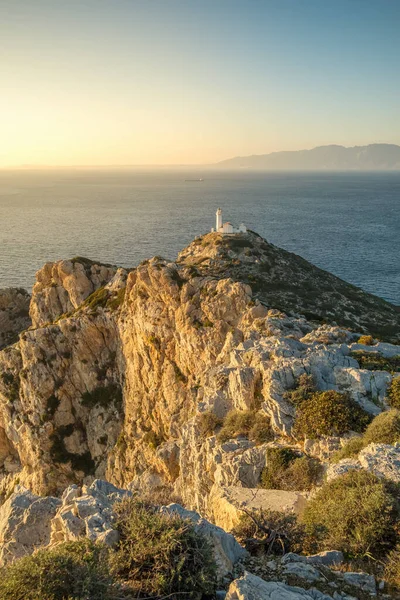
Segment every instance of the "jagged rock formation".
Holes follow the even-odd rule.
[[[18,340],[18,334],[31,325],[31,320],[29,316],[29,310],[30,296],[23,288],[8,288],[0,290],[0,350],[6,346],[15,342]]]
[[[200,237],[181,253],[176,264],[157,257],[144,262],[131,272],[78,259],[46,265],[38,274],[30,309],[34,326],[21,335],[18,343],[0,352],[0,447],[1,491],[9,492],[17,480],[36,493],[57,493],[72,483],[89,482],[95,477],[105,477],[116,485],[151,491],[166,487],[180,496],[186,505],[217,521],[224,518],[216,512],[214,498],[223,497],[229,488],[257,488],[269,446],[282,444],[291,434],[296,410],[285,394],[302,374],[313,374],[319,389],[346,391],[366,410],[375,415],[386,407],[386,390],[393,376],[390,372],[362,370],[351,352],[357,348],[383,356],[399,355],[400,349],[389,343],[377,343],[372,347],[355,344],[358,333],[342,327],[350,322],[359,331],[368,331],[369,324],[379,322],[382,330],[391,329],[393,340],[398,334],[399,314],[393,306],[363,292],[251,234],[223,238],[217,234]],[[270,419],[274,439],[260,444],[242,438],[220,442],[215,434],[201,434],[201,415],[210,412],[222,419],[231,409],[258,411]],[[338,439],[291,441],[300,451],[325,460],[344,440]],[[309,318],[339,323],[343,326],[320,324]],[[313,293],[303,294],[308,285]]]

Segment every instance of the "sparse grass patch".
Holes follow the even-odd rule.
[[[93,311],[100,307],[101,308],[105,307],[109,298],[109,291],[105,287],[101,287],[87,297],[82,306],[86,307]]]
[[[120,541],[116,550],[111,556],[112,571],[130,585],[136,597],[153,595],[160,596],[183,597],[194,600],[199,600],[204,596],[211,595],[214,591],[216,583],[216,569],[210,544],[206,538],[195,531],[192,523],[179,517],[162,514],[153,507],[146,506],[129,497],[114,505],[117,516],[116,526],[120,534]]]
[[[245,437],[257,444],[264,443],[273,439],[273,432],[271,427],[270,420],[267,416],[259,412],[247,410],[245,411],[233,410],[227,414],[223,422],[222,428],[218,436],[218,441],[222,443],[238,437]]]
[[[294,388],[285,392],[284,397],[286,399],[296,406],[300,405],[304,401],[310,399],[317,390],[316,384],[313,376],[309,374],[303,373],[298,379],[296,383]]]
[[[113,298],[108,299],[106,303],[106,307],[111,309],[112,310],[117,310],[123,303],[125,298],[126,288],[127,287],[122,287]]]

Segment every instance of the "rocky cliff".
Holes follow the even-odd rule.
[[[237,525],[243,512],[264,509],[301,513],[308,500],[309,488],[259,489],[272,449],[283,448],[298,457],[312,458],[319,470],[314,485],[320,485],[325,472],[329,481],[351,470],[363,470],[396,482],[400,482],[400,447],[375,438],[362,442],[359,426],[389,408],[389,390],[400,373],[399,314],[397,307],[364,292],[250,233],[226,237],[213,233],[196,239],[172,262],[159,257],[143,262],[131,271],[78,258],[47,264],[38,272],[27,317],[27,294],[19,290],[3,292],[3,331],[10,331],[10,343],[0,353],[0,491],[3,503],[1,559],[4,563],[26,551],[24,539],[30,548],[75,538],[90,525],[77,521],[81,504],[84,513],[88,502],[97,516],[98,500],[78,500],[82,483],[89,491],[94,478],[102,478],[119,487],[148,496],[178,497],[183,505],[229,531]],[[317,422],[300,432],[301,396],[310,384],[321,400],[340,403],[351,424],[325,434]],[[332,455],[354,437],[359,445],[351,457],[331,463]],[[257,581],[244,577],[228,597],[241,597],[241,587],[258,586]],[[106,518],[97,533],[112,544],[113,529]],[[44,527],[31,536],[26,533],[26,522],[37,523],[40,516]],[[10,516],[8,511],[21,515],[22,529]],[[40,502],[34,494],[48,495]],[[61,500],[56,499],[71,484]]]

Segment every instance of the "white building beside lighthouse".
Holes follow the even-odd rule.
[[[247,228],[242,222],[239,227],[240,228],[236,228],[229,222],[223,223],[222,216],[222,209],[218,208],[216,212],[216,226],[215,231],[213,227],[212,232],[215,232],[224,234],[228,234],[247,233]]]

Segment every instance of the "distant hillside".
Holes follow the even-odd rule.
[[[372,144],[365,146],[357,146],[348,148],[337,145],[322,146],[309,150],[275,152],[263,155],[255,155],[231,158],[217,163],[217,167],[275,170],[394,170],[400,170],[400,146],[391,144]]]

